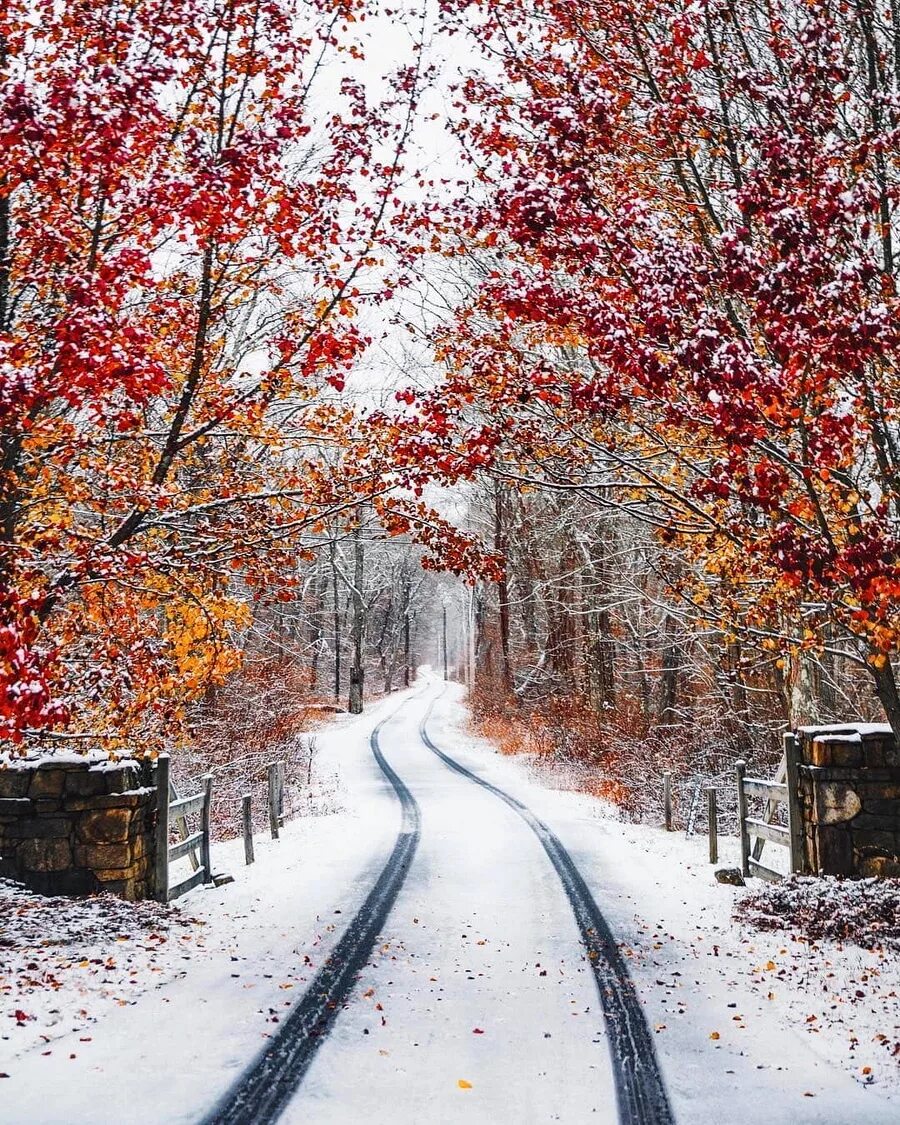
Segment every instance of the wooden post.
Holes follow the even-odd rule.
[[[268,807],[270,827],[272,839],[279,839],[278,813],[277,782],[277,764],[273,763],[268,766]]]
[[[746,762],[741,758],[735,764],[737,791],[737,800],[740,838],[741,858],[741,870],[744,877],[749,877],[750,871],[749,865],[750,855],[750,838],[746,826],[747,812],[746,796],[744,789],[744,779],[746,772]]]
[[[672,831],[673,827],[671,783],[671,774],[668,770],[663,773],[664,793],[664,807],[665,827],[667,831]]]
[[[708,813],[709,857],[709,862],[713,864],[718,863],[717,818],[717,790],[713,787],[708,787],[706,791],[707,795]]]
[[[168,878],[168,856],[170,763],[168,754],[159,754],[156,764],[157,813],[156,836],[156,861],[155,866],[156,900],[163,903],[168,902],[169,883]]]
[[[206,772],[203,776],[204,790],[204,799],[201,811],[201,826],[202,838],[200,844],[200,852],[201,864],[204,869],[204,883],[212,882],[211,862],[210,815],[212,781],[212,774]]]
[[[284,827],[284,800],[285,778],[285,762],[281,759],[278,763],[277,781],[278,779],[278,821],[279,827]]]
[[[242,818],[245,858],[246,865],[251,865],[254,861],[253,832],[251,801],[252,799],[250,794],[244,794],[242,797]]]
[[[790,869],[792,873],[804,872],[807,868],[804,844],[805,837],[800,797],[799,778],[799,746],[797,738],[790,731],[783,736],[785,761],[785,777],[787,789],[788,824],[790,835]]]

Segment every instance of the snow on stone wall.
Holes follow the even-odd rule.
[[[0,876],[10,877],[41,893],[71,895],[107,891],[131,900],[152,896],[154,888],[154,832],[156,812],[156,790],[142,784],[141,764],[133,761],[98,762],[69,757],[18,761],[0,767]]]

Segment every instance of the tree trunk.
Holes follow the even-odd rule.
[[[411,680],[411,672],[410,663],[411,655],[410,632],[411,625],[410,620],[410,607],[408,602],[407,604],[404,619],[404,686],[409,688]]]
[[[605,601],[610,584],[605,553],[606,546],[598,537],[590,546],[587,553],[589,563],[588,576],[591,581],[584,598],[587,608],[585,615],[586,624],[584,658],[586,666],[585,682],[589,703],[596,712],[604,711],[615,703],[615,644],[612,634],[611,618],[608,606]]]
[[[336,540],[332,540],[330,544],[330,556],[332,572],[333,622],[334,666],[334,700],[339,702],[341,695],[341,640],[338,572],[336,564]]]
[[[725,724],[731,733],[735,747],[743,753],[750,750],[750,730],[751,718],[746,683],[744,678],[742,648],[740,640],[735,640],[727,644],[725,660],[726,686],[731,712],[725,716]]]
[[[819,657],[819,673],[817,679],[818,696],[821,715],[827,721],[831,721],[836,717],[837,705],[837,695],[835,687],[837,669],[835,655],[827,651],[823,651]],[[822,637],[826,645],[833,640],[834,631],[831,622],[826,622],[822,628]]]
[[[442,648],[443,670],[443,678],[446,682],[449,678],[448,669],[447,634],[447,610],[446,605],[442,605]]]
[[[317,556],[313,593],[314,604],[310,619],[311,644],[310,675],[312,691],[316,690],[318,683],[318,670],[324,634],[323,616],[327,587],[327,575],[324,567],[321,553]]]
[[[890,661],[886,660],[882,668],[878,668],[868,665],[875,682],[875,690],[896,739],[900,744],[900,696],[894,671]]]
[[[503,494],[498,482],[495,486],[495,508],[494,545],[496,553],[502,560],[502,573],[498,583],[499,620],[501,655],[501,677],[504,688],[508,691],[513,690],[513,676],[510,649],[510,627],[507,547],[504,517]]]
[[[363,712],[364,683],[363,645],[365,628],[365,607],[362,589],[364,578],[364,555],[361,528],[358,523],[353,532],[354,566],[354,580],[351,594],[352,616],[351,622],[352,662],[350,673],[350,679],[348,708],[351,714],[359,714]]]
[[[790,725],[794,729],[803,725],[814,725],[820,722],[815,665],[806,653],[800,652],[789,657],[786,681],[788,712]]]
[[[665,641],[662,655],[661,690],[659,713],[660,722],[665,725],[673,724],[677,718],[677,710],[680,666],[681,662],[681,653],[675,638],[676,623],[672,617],[667,615],[664,628]]]

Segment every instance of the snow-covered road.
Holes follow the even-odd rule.
[[[294,823],[277,844],[262,843],[255,867],[241,869],[237,841],[218,850],[238,879],[232,886],[192,893],[184,908],[207,917],[203,953],[187,958],[186,975],[104,1014],[87,1040],[76,1033],[14,1059],[0,1091],[0,1121],[38,1125],[156,1125],[216,1120],[229,1107],[250,1105],[241,1122],[273,1120],[257,1097],[284,1069],[286,1097],[275,1099],[282,1123],[333,1125],[362,1121],[376,1125],[505,1125],[667,1122],[669,1110],[655,1083],[657,1058],[674,1117],[681,1125],[765,1120],[768,1125],[888,1125],[898,1120],[898,1108],[811,1049],[808,1034],[760,999],[746,978],[769,953],[729,944],[719,906],[729,892],[692,868],[669,835],[663,857],[648,831],[599,818],[589,798],[546,790],[461,730],[460,688],[427,681],[417,690],[379,705],[361,720],[341,719],[320,736],[320,756],[339,772],[348,807],[339,815]],[[515,801],[535,813],[574,862],[613,932],[612,973],[602,964],[603,934],[589,934],[587,957],[573,905],[551,856]],[[315,1051],[303,1046],[297,1018],[324,980],[331,987],[351,946],[364,946],[346,998],[315,1018]],[[514,798],[512,806],[449,765],[421,738],[420,725],[432,706],[427,735],[434,748]],[[624,1072],[630,1069],[652,1090],[636,1110],[620,1109]],[[647,1021],[622,1035],[617,991],[640,999]],[[372,893],[394,856],[395,876],[371,934]],[[370,736],[378,725],[386,774],[371,751]],[[262,1086],[245,1085],[262,1058],[267,1068]],[[622,1058],[621,1042],[636,1040],[636,1058]],[[418,809],[400,809],[396,782]],[[627,963],[635,986],[622,979]]]
[[[601,977],[614,1032],[640,1044],[640,1056],[618,1044],[613,1067],[591,962],[586,959],[565,889],[538,838],[515,811],[427,750],[419,728],[439,696],[434,688],[408,703],[382,732],[385,757],[414,797],[424,827],[419,850],[378,943],[357,984],[356,997],[323,1045],[283,1120],[301,1122],[462,1120],[471,1122],[618,1121],[617,1087],[624,1089],[622,1121],[666,1123],[671,1118],[657,1079],[653,1045],[639,1012],[633,1012],[631,984],[605,966]]]

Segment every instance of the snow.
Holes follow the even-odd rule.
[[[524,822],[495,797],[446,768],[417,738],[418,723],[442,685],[426,679],[421,687],[378,704],[365,717],[337,717],[317,733],[318,760],[340,776],[341,812],[291,821],[278,842],[256,838],[257,863],[246,869],[238,839],[214,847],[214,867],[234,874],[235,884],[191,892],[163,919],[120,903],[131,924],[129,944],[115,941],[122,921],[79,937],[60,916],[47,925],[47,941],[66,937],[66,944],[38,949],[42,964],[58,950],[73,962],[46,997],[19,981],[27,949],[0,955],[0,1016],[34,1010],[35,1021],[4,1018],[0,1046],[4,1122],[17,1123],[197,1122],[255,1055],[333,945],[374,881],[400,827],[396,798],[372,759],[367,740],[374,724],[400,707],[381,735],[384,753],[423,809],[422,840],[379,946],[283,1120],[291,1122],[443,1123],[612,1122],[616,1120],[605,1033],[592,976],[582,957],[568,904],[538,841]],[[756,1121],[763,1106],[767,1125],[846,1122],[886,1125],[900,1117],[900,1081],[888,1046],[899,1038],[896,996],[900,983],[896,955],[753,927],[732,918],[733,905],[750,891],[717,884],[705,856],[706,841],[624,822],[596,797],[548,788],[526,760],[504,757],[469,732],[460,687],[452,684],[440,698],[428,730],[442,750],[520,799],[551,826],[571,853],[621,944],[651,1028],[678,1122]],[[118,954],[123,963],[110,983],[96,961]],[[737,842],[721,840],[722,865],[737,864]],[[102,909],[95,902],[71,905],[72,918]]]
[[[77,1032],[80,1042],[89,1042],[92,1024],[113,1006],[133,1004],[143,992],[175,977],[178,953],[195,940],[195,920],[188,914],[151,902],[131,904],[107,894],[87,900],[38,896],[9,881],[0,880],[0,895],[4,916],[0,932],[0,1002],[2,1047],[12,1047],[18,1054],[39,1047],[49,1057],[54,1039]],[[0,1049],[0,1071],[9,1063]]]
[[[368,733],[377,720],[398,705],[396,697],[355,722],[342,715],[317,735],[320,759],[329,759],[355,781],[344,795],[341,815],[303,818],[285,825],[278,842],[259,835],[255,839],[256,864],[244,867],[242,841],[237,839],[213,846],[213,868],[233,874],[235,882],[219,888],[199,888],[178,901],[173,912],[197,920],[181,936],[189,939],[162,943],[145,970],[134,974],[131,992],[103,995],[70,972],[54,995],[59,1018],[49,1031],[34,993],[18,988],[0,996],[0,1017],[36,1008],[40,1020],[21,1027],[10,1017],[0,1040],[0,1073],[4,1123],[128,1124],[198,1121],[240,1067],[254,1055],[339,936],[342,918],[351,916],[370,887],[394,838],[397,822],[393,799],[368,750]],[[104,959],[118,951],[114,930],[82,952]],[[50,1055],[34,1048],[35,1031],[60,1036],[49,1044]],[[168,1080],[153,1084],[153,1101],[147,1099],[148,1081],[161,1067]],[[62,1093],[58,1105],[46,1101],[48,1084]],[[0,980],[7,980],[7,957],[0,953]],[[4,902],[1,942],[9,926],[9,913]],[[80,904],[87,918],[95,907],[91,900]]]
[[[840,735],[845,734],[857,736],[857,740],[870,735],[892,735],[892,729],[888,724],[878,723],[855,723],[853,724],[840,724],[801,726],[798,731],[809,736],[830,735]]]
[[[734,902],[760,888],[756,880],[746,890],[716,883],[706,853],[707,841],[621,821],[594,797],[545,788],[524,762],[493,753],[482,740],[467,735],[467,752],[460,752],[464,715],[457,709],[433,736],[440,746],[453,742],[455,757],[524,801],[553,827],[575,859],[624,948],[651,1026],[658,1029],[657,1046],[678,1119],[692,1123],[755,1120],[760,1103],[766,1106],[766,1122],[896,1122],[900,1113],[900,1069],[889,1048],[900,1036],[900,960],[897,956],[824,941],[812,943],[785,933],[762,932],[732,919]],[[739,841],[720,837],[720,866],[739,866]],[[762,858],[769,864],[780,849],[769,849]]]
[[[133,759],[111,757],[107,750],[93,746],[80,751],[67,748],[49,748],[39,753],[32,751],[26,754],[19,754],[9,751],[0,751],[0,770],[11,769],[33,769],[38,762],[49,766],[67,766],[88,764],[91,771],[103,771],[121,768],[122,764],[132,763]]]
[[[867,949],[885,948],[894,954],[900,952],[900,879],[889,878],[846,879],[833,876],[817,877],[794,875],[776,884],[767,884],[740,901],[736,913],[762,929],[800,930],[806,938],[823,938],[855,944]]]

